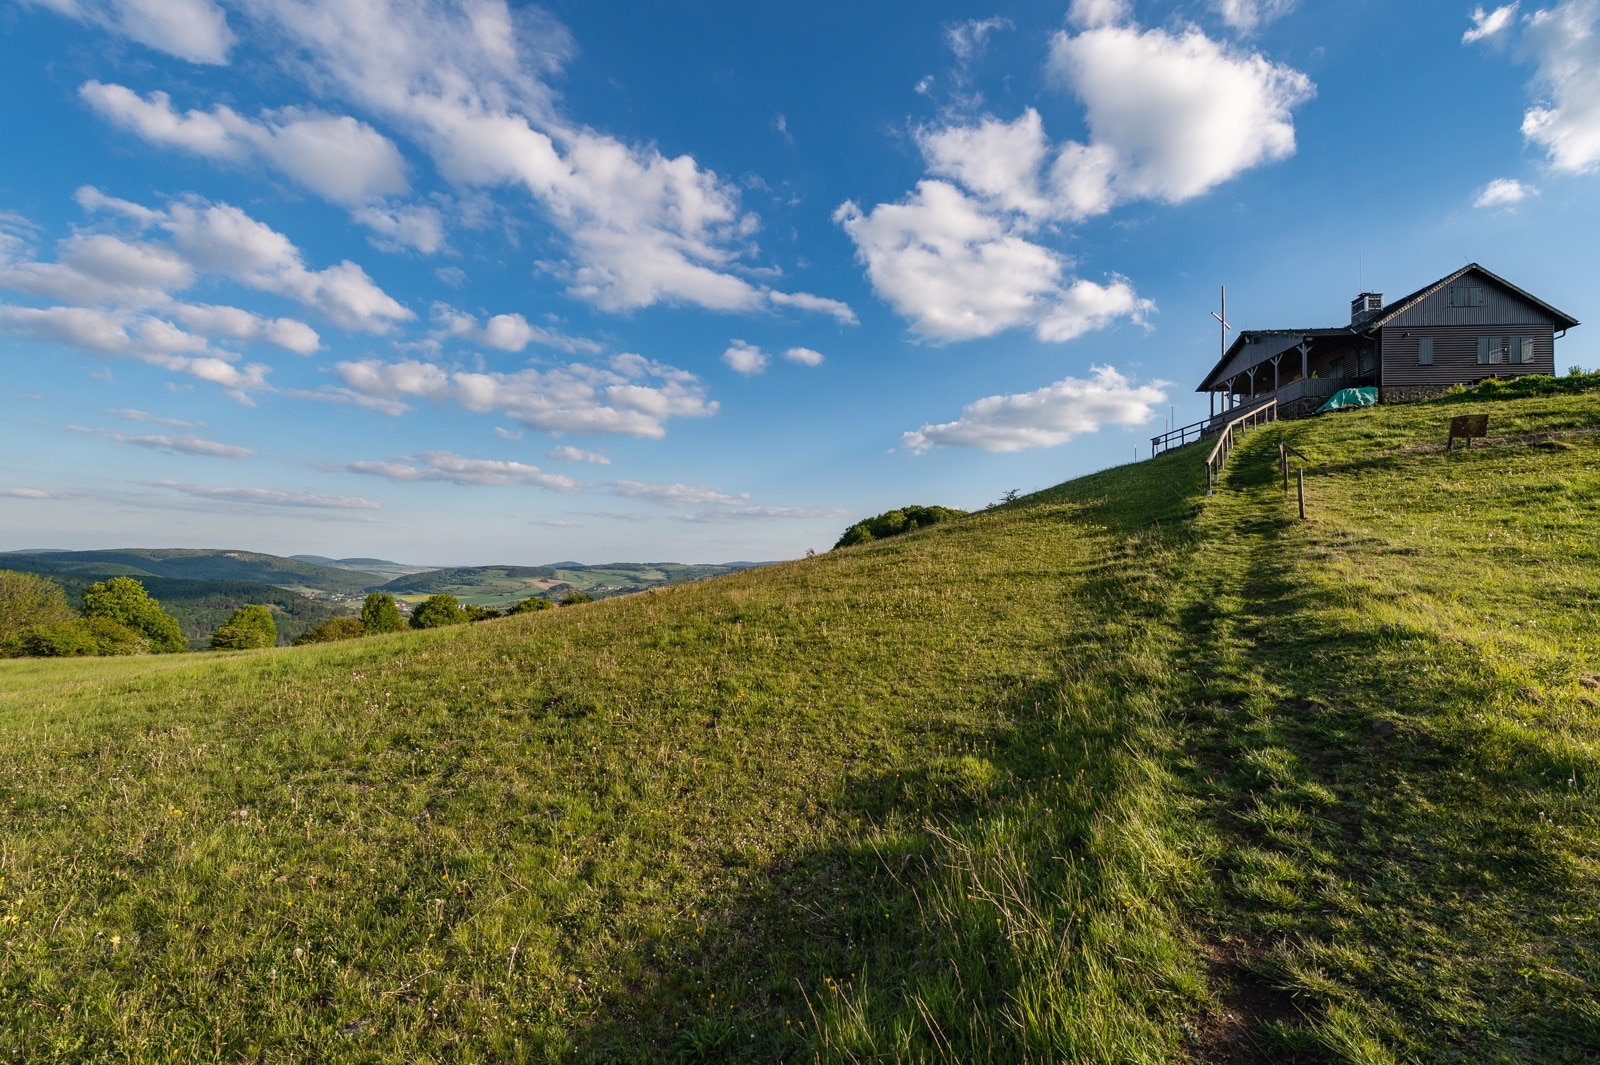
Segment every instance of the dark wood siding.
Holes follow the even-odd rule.
[[[1553,318],[1544,310],[1473,270],[1452,285],[1448,284],[1385,324],[1381,332],[1382,358],[1381,384],[1385,388],[1423,387],[1472,382],[1488,376],[1511,376],[1555,372]],[[1534,350],[1532,363],[1479,364],[1477,357],[1479,336],[1533,336]],[[1451,288],[1458,284],[1482,288],[1482,304],[1474,307],[1451,307]],[[1434,337],[1434,363],[1430,367],[1417,364],[1417,340],[1424,336]]]
[[[1555,371],[1553,324],[1547,319],[1541,322],[1500,323],[1475,325],[1413,325],[1408,330],[1386,326],[1381,333],[1382,357],[1382,386],[1386,388],[1415,387],[1473,382],[1488,376],[1511,376],[1536,373],[1552,375]],[[1532,336],[1534,340],[1533,362],[1529,364],[1500,363],[1483,366],[1477,362],[1478,337],[1485,336]],[[1423,336],[1434,337],[1434,365],[1422,367],[1417,364],[1417,340]]]

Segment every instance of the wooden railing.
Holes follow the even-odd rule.
[[[1246,429],[1277,420],[1277,399],[1270,399],[1264,403],[1226,423],[1217,442],[1206,459],[1207,481],[1207,494],[1210,495],[1238,438]]]
[[[1165,451],[1202,439],[1208,420],[1171,430],[1151,438],[1151,458],[1155,457]]]

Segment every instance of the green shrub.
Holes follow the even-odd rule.
[[[549,600],[538,596],[532,596],[509,607],[504,613],[508,616],[522,613],[535,612],[550,609],[554,606]]]
[[[375,592],[368,595],[363,604],[360,617],[360,624],[364,634],[376,634],[403,630],[407,625],[392,595]]]
[[[1506,378],[1489,378],[1470,388],[1451,391],[1450,399],[1458,401],[1497,400],[1542,396],[1580,394],[1600,390],[1600,371],[1584,373],[1580,367],[1575,366],[1563,377],[1541,374],[1532,374]]]
[[[225,623],[212,633],[210,645],[213,649],[239,650],[275,646],[278,636],[276,625],[269,609],[259,605],[247,605],[234,612]]]
[[[158,653],[184,651],[187,646],[177,620],[162,610],[159,603],[148,595],[142,584],[130,577],[114,577],[108,580],[92,584],[85,590],[83,614],[86,618],[104,618],[131,629],[147,638],[150,650]]]
[[[318,643],[331,642],[361,637],[367,633],[361,619],[354,617],[336,617],[303,633],[294,642],[295,646]]]
[[[558,605],[563,607],[593,602],[593,597],[587,593],[582,591],[572,591],[562,599]]]
[[[462,608],[466,614],[469,621],[476,622],[501,617],[502,612],[474,604],[465,604]]]
[[[37,627],[59,624],[75,617],[62,588],[57,582],[37,574],[0,569],[0,649],[19,638],[26,632]]]
[[[899,535],[955,518],[965,516],[966,512],[958,509],[936,506],[911,505],[889,511],[855,524],[848,528],[836,544],[834,548],[846,547]]]
[[[470,619],[467,613],[460,605],[455,596],[446,593],[442,593],[430,597],[416,607],[413,612],[410,623],[412,628],[422,629],[467,623]]]
[[[106,617],[73,617],[52,624],[35,627],[22,634],[15,642],[15,653],[32,657],[64,657],[127,655],[149,653],[152,642],[143,634]]]

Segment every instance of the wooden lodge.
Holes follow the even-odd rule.
[[[1343,388],[1377,387],[1381,402],[1408,402],[1437,396],[1457,384],[1472,384],[1486,378],[1555,373],[1554,340],[1579,323],[1576,319],[1474,263],[1387,305],[1379,293],[1362,293],[1352,302],[1350,324],[1331,328],[1242,330],[1196,390],[1212,397],[1209,431],[1273,399],[1279,417],[1306,416]]]

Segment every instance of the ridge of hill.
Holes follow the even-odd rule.
[[[1592,505],[1600,483],[1600,403],[1591,396],[1373,408],[1253,431],[1209,498],[1196,446],[1094,475],[908,536],[587,606],[329,645],[222,655],[0,665],[0,1051],[15,1057],[431,1060],[1010,1061],[1590,1061],[1600,1022],[1600,549]],[[1276,466],[1278,434],[1308,459],[1304,522]],[[1444,452],[1449,415],[1488,412],[1488,444]]]
[[[534,595],[546,596],[579,590],[597,599],[626,594],[758,568],[769,563],[738,562],[723,564],[641,563],[609,563],[594,565],[565,562],[546,566],[529,567],[504,565],[437,569],[399,577],[379,586],[379,590],[404,598],[419,599],[429,595],[448,593],[467,603],[489,607],[502,607]]]
[[[50,574],[73,574],[101,578],[109,576],[158,577],[195,580],[245,581],[305,592],[356,594],[372,583],[370,577],[345,570],[263,553],[231,550],[171,548],[161,549],[127,548],[102,550],[54,551],[47,553],[0,553],[0,568]]]

